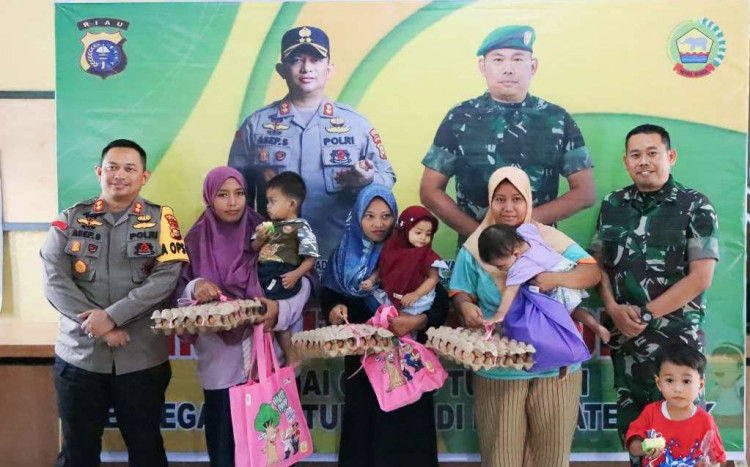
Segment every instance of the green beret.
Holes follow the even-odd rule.
[[[477,52],[477,56],[483,56],[491,50],[505,48],[523,50],[532,52],[535,39],[535,32],[533,28],[529,26],[517,25],[510,25],[508,26],[503,26],[492,31],[484,40],[481,44]]]

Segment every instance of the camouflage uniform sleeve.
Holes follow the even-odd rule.
[[[577,172],[594,167],[588,150],[586,146],[581,132],[578,126],[571,116],[566,111],[564,119],[563,153],[561,172],[562,176],[567,177]]]
[[[255,185],[254,167],[252,158],[253,132],[253,124],[255,121],[255,113],[244,121],[236,133],[230,151],[228,162],[229,166],[238,170],[243,175],[246,185],[246,194],[249,205],[256,207],[257,189]]]
[[[297,235],[299,242],[299,246],[298,253],[300,256],[313,257],[317,258],[320,257],[316,237],[309,225],[305,221],[305,224],[297,230]]]
[[[687,235],[687,257],[688,261],[692,261],[702,259],[714,259],[719,260],[718,223],[717,215],[714,208],[707,197],[701,195],[693,204],[691,208],[693,212],[688,226]]]
[[[451,110],[442,121],[437,131],[432,144],[421,163],[426,167],[439,172],[449,178],[453,177],[456,174],[458,166],[458,159],[460,151],[457,140],[456,133],[453,128],[454,113]]]
[[[379,134],[375,128],[365,118],[365,128],[369,128],[364,136],[367,143],[365,146],[365,158],[373,163],[374,169],[373,183],[381,184],[391,189],[396,181],[396,177],[395,172],[390,162],[388,161],[383,143]]]
[[[69,228],[67,214],[64,212],[59,215],[50,228],[40,249],[43,271],[45,296],[53,307],[68,318],[75,320],[79,313],[99,307],[91,302],[78,287],[74,281],[72,273],[72,262],[70,256],[64,252],[69,239],[67,232]]]
[[[607,195],[602,201],[599,213],[597,217],[596,227],[589,246],[588,250],[591,255],[598,261],[601,257],[603,246],[601,237],[602,221],[602,213],[604,204],[607,203],[610,195]]]

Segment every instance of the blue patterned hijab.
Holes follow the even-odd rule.
[[[376,266],[384,243],[374,243],[367,239],[362,231],[361,220],[370,203],[376,198],[382,198],[390,208],[394,218],[398,216],[396,200],[390,189],[382,185],[373,183],[361,190],[349,215],[346,222],[346,230],[343,238],[331,254],[323,278],[323,285],[344,295],[352,297],[365,297],[372,293],[360,290],[360,283],[372,273]]]

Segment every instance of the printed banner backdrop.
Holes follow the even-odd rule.
[[[152,176],[143,196],[174,208],[186,231],[202,210],[201,187],[203,176],[212,167],[226,164],[229,148],[239,123],[254,110],[285,95],[285,85],[275,72],[283,32],[297,25],[315,25],[328,32],[335,71],[326,94],[363,112],[378,129],[398,178],[394,189],[401,207],[418,203],[421,162],[443,117],[453,105],[484,92],[485,84],[477,69],[475,51],[487,32],[503,24],[530,24],[537,32],[534,54],[540,63],[530,91],[566,108],[579,124],[594,161],[598,198],[631,182],[622,165],[624,135],[635,126],[648,121],[667,127],[678,151],[675,179],[710,196],[721,221],[721,257],[709,295],[706,330],[708,359],[707,396],[731,457],[741,459],[744,446],[744,313],[745,207],[748,81],[747,4],[743,1],[634,1],[592,2],[325,2],[56,4],[56,37],[59,209],[99,193],[93,170],[102,147],[112,139],[125,137],[138,141],[147,149]],[[584,388],[573,454],[576,459],[613,459],[625,456],[616,436],[612,371],[605,347],[587,335],[595,357],[584,366]],[[173,375],[163,422],[165,440],[172,459],[204,458],[202,397],[190,348],[173,340]],[[301,372],[300,388],[318,459],[334,459],[342,413],[342,362],[315,361]],[[452,367],[448,381],[436,397],[436,419],[442,459],[463,459],[477,451],[470,378],[465,370]],[[586,247],[592,234],[598,208],[593,207],[560,224],[560,228]],[[443,227],[436,238],[437,250],[448,259],[455,256],[456,235]],[[105,447],[115,459],[125,448],[115,428],[106,430]]]

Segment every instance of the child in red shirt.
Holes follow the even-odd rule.
[[[695,405],[695,401],[705,384],[704,375],[706,359],[698,350],[683,343],[677,343],[665,346],[655,360],[659,373],[655,378],[657,386],[666,400],[649,404],[637,419],[630,424],[625,444],[632,456],[646,456],[643,461],[644,466],[655,467],[679,465],[683,466],[712,467],[726,463],[726,457],[720,435],[712,417],[703,409]]]

